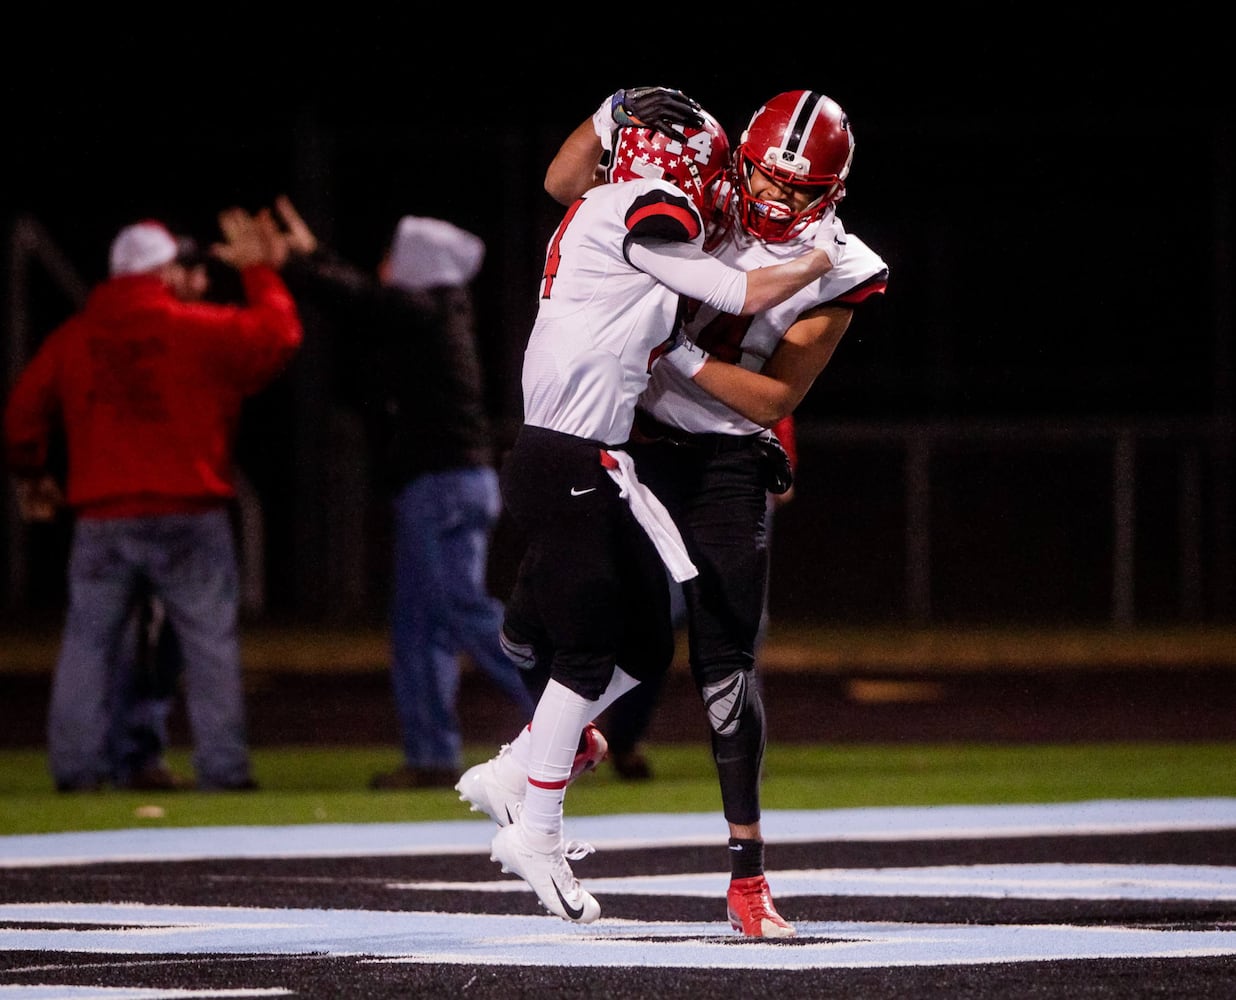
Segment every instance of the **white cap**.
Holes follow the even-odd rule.
[[[176,259],[180,250],[178,242],[163,224],[152,219],[122,228],[112,243],[109,256],[110,273],[114,277],[148,272]]]
[[[444,220],[405,215],[398,223],[388,259],[388,277],[391,284],[412,291],[438,286],[460,286],[469,283],[479,271],[484,257],[485,245],[480,238]]]

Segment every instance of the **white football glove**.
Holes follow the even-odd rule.
[[[693,379],[711,356],[679,331],[674,337],[667,348],[655,359],[654,364],[661,363],[668,364],[689,379]]]
[[[846,241],[846,234],[842,225],[835,215],[830,213],[816,223],[817,228],[813,238],[813,248],[824,251],[827,255],[832,266],[837,266],[844,253]]]

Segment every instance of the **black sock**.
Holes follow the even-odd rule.
[[[764,843],[759,840],[735,838],[731,837],[728,841],[732,875],[733,879],[747,878],[759,876],[764,873]]]

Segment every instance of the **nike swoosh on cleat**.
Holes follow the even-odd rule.
[[[596,488],[587,488],[580,490],[572,487],[570,491],[570,496],[581,496],[596,490]]]
[[[582,904],[577,908],[572,908],[563,895],[555,880],[551,879],[551,883],[553,884],[558,897],[564,909],[569,917],[573,920],[577,920],[583,915],[584,907]]]

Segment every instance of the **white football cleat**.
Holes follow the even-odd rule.
[[[460,795],[460,800],[469,804],[471,811],[483,812],[501,827],[505,827],[512,822],[514,812],[522,802],[526,788],[526,774],[515,784],[509,779],[503,782],[502,771],[513,769],[513,762],[506,760],[510,753],[510,744],[504,744],[496,756],[465,771],[455,786]]]
[[[522,803],[526,788],[526,774],[517,774],[515,762],[510,759],[511,745],[505,743],[496,756],[465,771],[455,786],[460,795],[460,800],[469,804],[471,811],[484,813],[500,826],[506,826],[511,822],[516,804]],[[581,735],[582,749],[576,753],[568,783],[575,781],[581,774],[595,769],[606,757],[608,750],[607,740],[595,723],[589,723]]]
[[[556,850],[548,853],[536,850],[527,843],[519,817],[521,805],[514,810],[512,821],[498,830],[491,843],[491,860],[500,863],[502,871],[518,875],[534,890],[543,906],[550,912],[568,921],[579,923],[591,923],[600,916],[600,906],[596,899],[581,886],[566,859],[578,860],[593,852],[592,845],[574,841],[564,845],[560,841]]]

